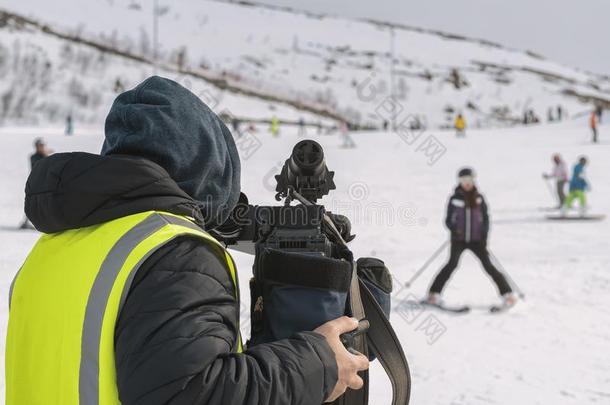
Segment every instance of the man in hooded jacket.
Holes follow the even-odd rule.
[[[11,285],[6,368],[7,403],[12,405],[59,404],[103,405],[168,404],[316,404],[335,399],[347,389],[363,386],[356,372],[369,367],[365,356],[349,354],[340,343],[339,335],[355,328],[357,321],[345,317],[330,322],[311,332],[297,333],[289,339],[258,345],[242,352],[239,331],[240,304],[234,267],[227,252],[204,232],[222,223],[238,201],[240,189],[240,161],[232,136],[220,119],[192,93],[173,81],[154,76],[117,97],[106,120],[105,137],[101,155],[78,152],[55,154],[37,163],[26,184],[26,215],[43,235]],[[74,283],[68,275],[89,271],[73,257],[61,254],[79,255],[73,248],[93,234],[106,239],[113,223],[140,217],[159,221],[176,234],[142,257],[136,270],[128,274],[114,320],[110,314],[112,295],[100,314],[93,311],[96,293],[89,293],[84,321],[70,317],[82,283]],[[104,354],[104,342],[86,341],[91,332],[87,325],[97,319],[104,326],[110,317],[114,327],[110,332],[110,352]],[[95,247],[89,245],[81,260],[85,264]],[[54,249],[46,248],[53,240],[63,242]],[[92,287],[92,292],[100,280],[101,269]],[[100,267],[108,265],[110,252]],[[130,230],[117,243],[132,234]]]

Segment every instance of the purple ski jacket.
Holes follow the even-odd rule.
[[[447,210],[446,221],[446,225],[451,232],[451,238],[453,241],[472,242],[486,242],[489,230],[489,218],[487,205],[483,195],[479,194],[476,188],[472,191],[476,193],[475,199],[476,203],[473,207],[468,207],[466,203],[465,192],[459,185],[449,200]]]

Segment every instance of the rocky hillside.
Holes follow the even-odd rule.
[[[156,54],[153,45],[153,2],[141,0],[90,0],[86,7],[76,0],[2,2],[0,10],[0,121],[22,123],[55,122],[72,113],[77,121],[100,122],[117,92],[136,83],[154,72],[173,78],[190,87],[215,108],[242,117],[264,120],[274,115],[284,119],[332,122],[343,118],[355,125],[380,127],[395,111],[398,124],[415,120],[433,127],[447,126],[457,112],[463,113],[471,126],[495,126],[522,123],[524,112],[531,110],[540,120],[546,120],[549,109],[556,115],[557,106],[573,115],[589,110],[593,103],[610,104],[610,78],[561,65],[530,52],[508,49],[493,43],[440,32],[374,21],[358,21],[242,2],[183,0],[174,2],[162,1],[157,13],[160,45]]]

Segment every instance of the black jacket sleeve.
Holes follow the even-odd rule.
[[[453,233],[454,229],[453,217],[454,205],[452,204],[453,196],[448,199],[446,214],[445,223],[445,224],[449,230]]]
[[[486,241],[488,237],[490,228],[490,221],[488,209],[488,206],[484,197],[481,195],[481,209],[483,224],[482,225],[483,240]]]
[[[240,304],[234,297],[234,288],[220,250],[191,238],[180,238],[151,255],[137,273],[118,321],[115,332],[115,352],[119,395],[123,405],[156,404],[189,405],[320,404],[329,395],[337,381],[337,369],[334,354],[322,336],[312,332],[299,333],[288,339],[256,346],[242,353],[236,353]]]

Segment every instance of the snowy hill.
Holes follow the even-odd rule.
[[[592,101],[610,105],[610,78],[563,66],[532,53],[508,49],[497,44],[434,31],[370,21],[356,21],[330,16],[315,15],[241,2],[183,0],[163,3],[159,11],[159,73],[188,84],[206,100],[212,99],[218,108],[246,118],[267,119],[274,114],[289,121],[304,116],[308,121],[345,119],[357,125],[380,127],[389,116],[385,102],[390,94],[390,71],[394,72],[394,94],[399,104],[399,122],[417,115],[432,128],[446,126],[457,112],[463,112],[471,126],[510,125],[520,121],[525,110],[532,109],[542,120],[546,120],[547,109],[559,105],[573,115],[589,110]],[[7,123],[58,122],[71,112],[81,122],[101,122],[115,93],[133,85],[152,73],[152,2],[140,0],[92,0],[84,7],[81,1],[1,0],[0,5],[0,75],[4,78],[0,84],[0,119]],[[394,58],[390,52],[392,31],[394,35]]]
[[[409,358],[413,373],[413,405],[483,405],[494,404],[561,405],[608,404],[610,397],[610,282],[608,244],[610,229],[607,221],[584,223],[547,222],[538,208],[554,204],[539,174],[550,169],[550,154],[560,151],[571,164],[583,153],[592,161],[587,173],[594,187],[589,199],[592,211],[610,213],[610,163],[608,152],[610,125],[601,126],[602,145],[587,144],[588,134],[582,122],[514,129],[472,130],[465,139],[456,139],[451,132],[433,131],[447,152],[432,166],[424,153],[392,133],[355,133],[356,149],[341,149],[341,140],[333,136],[313,136],[326,150],[328,168],[335,171],[336,190],[322,200],[331,210],[350,216],[357,237],[351,244],[357,256],[376,256],[383,259],[395,275],[394,308],[392,320]],[[478,182],[490,205],[492,220],[490,248],[527,296],[510,312],[493,316],[480,311],[459,317],[426,310],[416,318],[400,309],[401,300],[421,296],[447,255],[442,255],[410,290],[401,286],[448,236],[442,224],[447,196],[453,190],[457,168],[470,164],[479,172]],[[0,196],[0,337],[5,335],[8,309],[6,300],[9,284],[38,235],[34,232],[14,230],[23,215],[23,187],[27,174],[27,157],[33,136],[44,135],[55,151],[98,151],[102,142],[101,127],[72,138],[53,128],[0,128],[0,183],[4,189]],[[252,202],[275,204],[272,179],[298,139],[296,132],[287,131],[278,138],[265,138],[261,148],[243,162],[243,187]],[[447,302],[483,305],[498,301],[493,287],[475,260],[467,253],[446,291]],[[390,404],[389,384],[378,364],[373,365],[372,405]],[[242,291],[247,291],[253,258],[235,252]],[[437,320],[443,332],[429,335],[424,320]],[[0,399],[2,395],[3,337],[0,344]],[[249,308],[248,294],[243,294],[243,309]],[[249,321],[242,319],[245,337]]]

